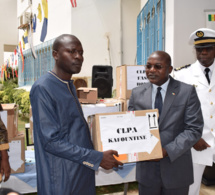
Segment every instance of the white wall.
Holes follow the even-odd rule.
[[[174,54],[174,66],[177,67],[192,63],[194,62],[196,58],[193,46],[188,44],[189,37],[191,33],[199,28],[203,28],[206,27],[206,23],[205,14],[204,10],[209,9],[215,9],[215,1],[213,0],[188,0],[190,1],[184,0],[179,0],[181,1],[174,0]],[[172,0],[167,0],[170,1]]]
[[[121,65],[121,36],[120,32],[121,24],[121,19],[120,17],[121,13],[120,4],[120,0],[107,0],[109,1],[101,0],[89,0],[87,1],[83,0],[79,0],[77,9],[72,9],[72,34],[76,35],[81,41],[84,49],[84,54],[85,62],[84,60],[82,71],[77,76],[92,76],[92,65],[109,65],[113,66],[113,73],[116,65]],[[112,77],[115,78],[115,76]]]
[[[176,3],[172,0],[166,0],[166,19],[165,36],[165,51],[171,56],[173,65],[174,65],[174,44],[175,40],[174,33],[174,16],[175,18],[174,11],[174,3]]]
[[[17,7],[16,0],[0,0],[0,67],[4,62],[4,45],[17,45],[18,43],[18,31],[17,16],[16,18],[17,12]]]
[[[148,0],[141,0],[141,8],[143,8]]]
[[[140,1],[136,0],[135,1],[127,0],[123,0],[122,3],[122,49],[123,53],[122,54],[122,64],[132,65],[136,64],[137,42],[137,17],[141,9],[140,5]]]
[[[92,65],[109,65],[113,66],[113,88],[115,88],[116,74],[116,67],[125,64],[134,64],[136,55],[136,22],[137,16],[140,11],[140,1],[124,0],[107,0],[109,1],[101,0],[88,0],[87,2],[84,0],[80,0],[78,5],[78,9],[72,9],[72,33],[78,36],[82,42],[84,50],[84,55],[85,59],[81,73],[76,76],[91,76],[92,72]]]

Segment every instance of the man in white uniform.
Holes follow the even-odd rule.
[[[215,159],[215,95],[215,59],[215,31],[210,29],[202,28],[195,31],[191,34],[189,39],[190,43],[194,45],[196,52],[197,61],[193,64],[182,67],[175,69],[174,74],[175,79],[177,79],[186,83],[194,85],[196,89],[201,105],[204,121],[204,125],[202,137],[192,148],[192,152],[194,172],[194,183],[190,187],[189,191],[189,195],[198,195],[200,190],[201,182],[203,173],[206,166],[212,166]]]

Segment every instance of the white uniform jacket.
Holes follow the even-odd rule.
[[[204,120],[204,125],[202,137],[211,147],[205,150],[201,151],[196,151],[193,147],[192,150],[193,163],[201,164],[205,165],[212,166],[213,162],[213,157],[215,141],[215,70],[213,70],[213,73],[211,78],[210,85],[209,85],[205,76],[201,68],[200,67],[201,65],[198,60],[195,63],[180,69],[174,71],[174,78],[181,81],[192,85],[195,86],[199,99],[201,103],[201,107]],[[214,64],[215,66],[215,62],[214,60]]]

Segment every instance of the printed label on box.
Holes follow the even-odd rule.
[[[148,79],[147,79],[144,66],[127,66],[127,90],[131,90],[136,87],[140,86],[144,83],[148,82]]]
[[[111,149],[116,150],[117,150],[119,154],[125,154],[142,152],[146,152],[151,153],[151,152],[156,144],[155,145],[156,138],[158,142],[158,139],[151,135],[150,130],[148,118],[147,116],[143,116],[131,117],[130,114],[120,114],[116,115],[107,115],[99,116],[100,124],[101,140],[103,148],[103,151]]]
[[[17,141],[14,140],[9,143],[9,153],[8,151],[9,158],[9,162],[12,170],[16,171],[20,168],[24,161],[21,158],[21,140],[17,140]]]

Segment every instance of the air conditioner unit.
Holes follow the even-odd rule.
[[[29,12],[24,12],[24,14],[19,17],[19,26],[26,24],[29,24],[31,21],[31,13]]]

